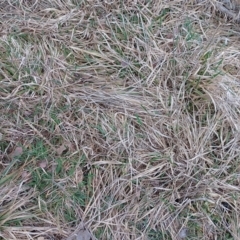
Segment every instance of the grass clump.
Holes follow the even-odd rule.
[[[0,235],[2,239],[72,239],[85,235],[95,239],[239,239],[239,118],[239,49],[236,23],[220,17],[215,11],[215,0],[206,5],[201,1],[188,1],[183,4],[178,1],[114,1],[110,3],[99,1],[9,1],[2,2],[0,45],[0,193]]]

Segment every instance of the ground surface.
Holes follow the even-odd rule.
[[[0,23],[0,239],[72,239],[75,232],[79,239],[111,239],[115,240],[140,239],[152,240],[167,239],[240,239],[240,188],[239,184],[240,176],[240,123],[239,119],[240,101],[240,29],[238,24],[217,11],[216,1],[189,1],[171,0],[136,1],[24,0],[1,0]]]

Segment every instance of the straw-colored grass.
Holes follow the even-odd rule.
[[[97,239],[110,240],[209,239],[240,240],[240,154],[240,32],[237,20],[222,11],[220,7],[227,7],[215,0],[202,1],[156,0],[117,1],[73,0],[2,0],[0,6],[0,196],[0,239],[36,239],[40,240],[55,239]]]

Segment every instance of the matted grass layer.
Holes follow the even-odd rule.
[[[202,1],[156,0],[123,1],[37,0],[1,0],[0,21],[0,232],[0,239],[69,239],[74,239],[74,233],[78,234],[78,239],[83,239],[79,233],[84,228],[93,239],[119,240],[136,239],[152,240],[167,239],[225,239],[240,239],[240,188],[239,184],[240,176],[240,119],[240,37],[239,26],[217,12],[215,0]]]

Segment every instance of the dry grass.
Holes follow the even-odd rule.
[[[73,239],[75,233],[84,228],[88,229],[94,239],[144,239],[148,240],[171,239],[240,239],[240,185],[239,149],[240,137],[240,44],[239,25],[218,13],[215,0],[202,1],[154,0],[125,1],[31,0],[2,0],[0,14],[0,164],[1,177],[0,182],[0,239]]]

